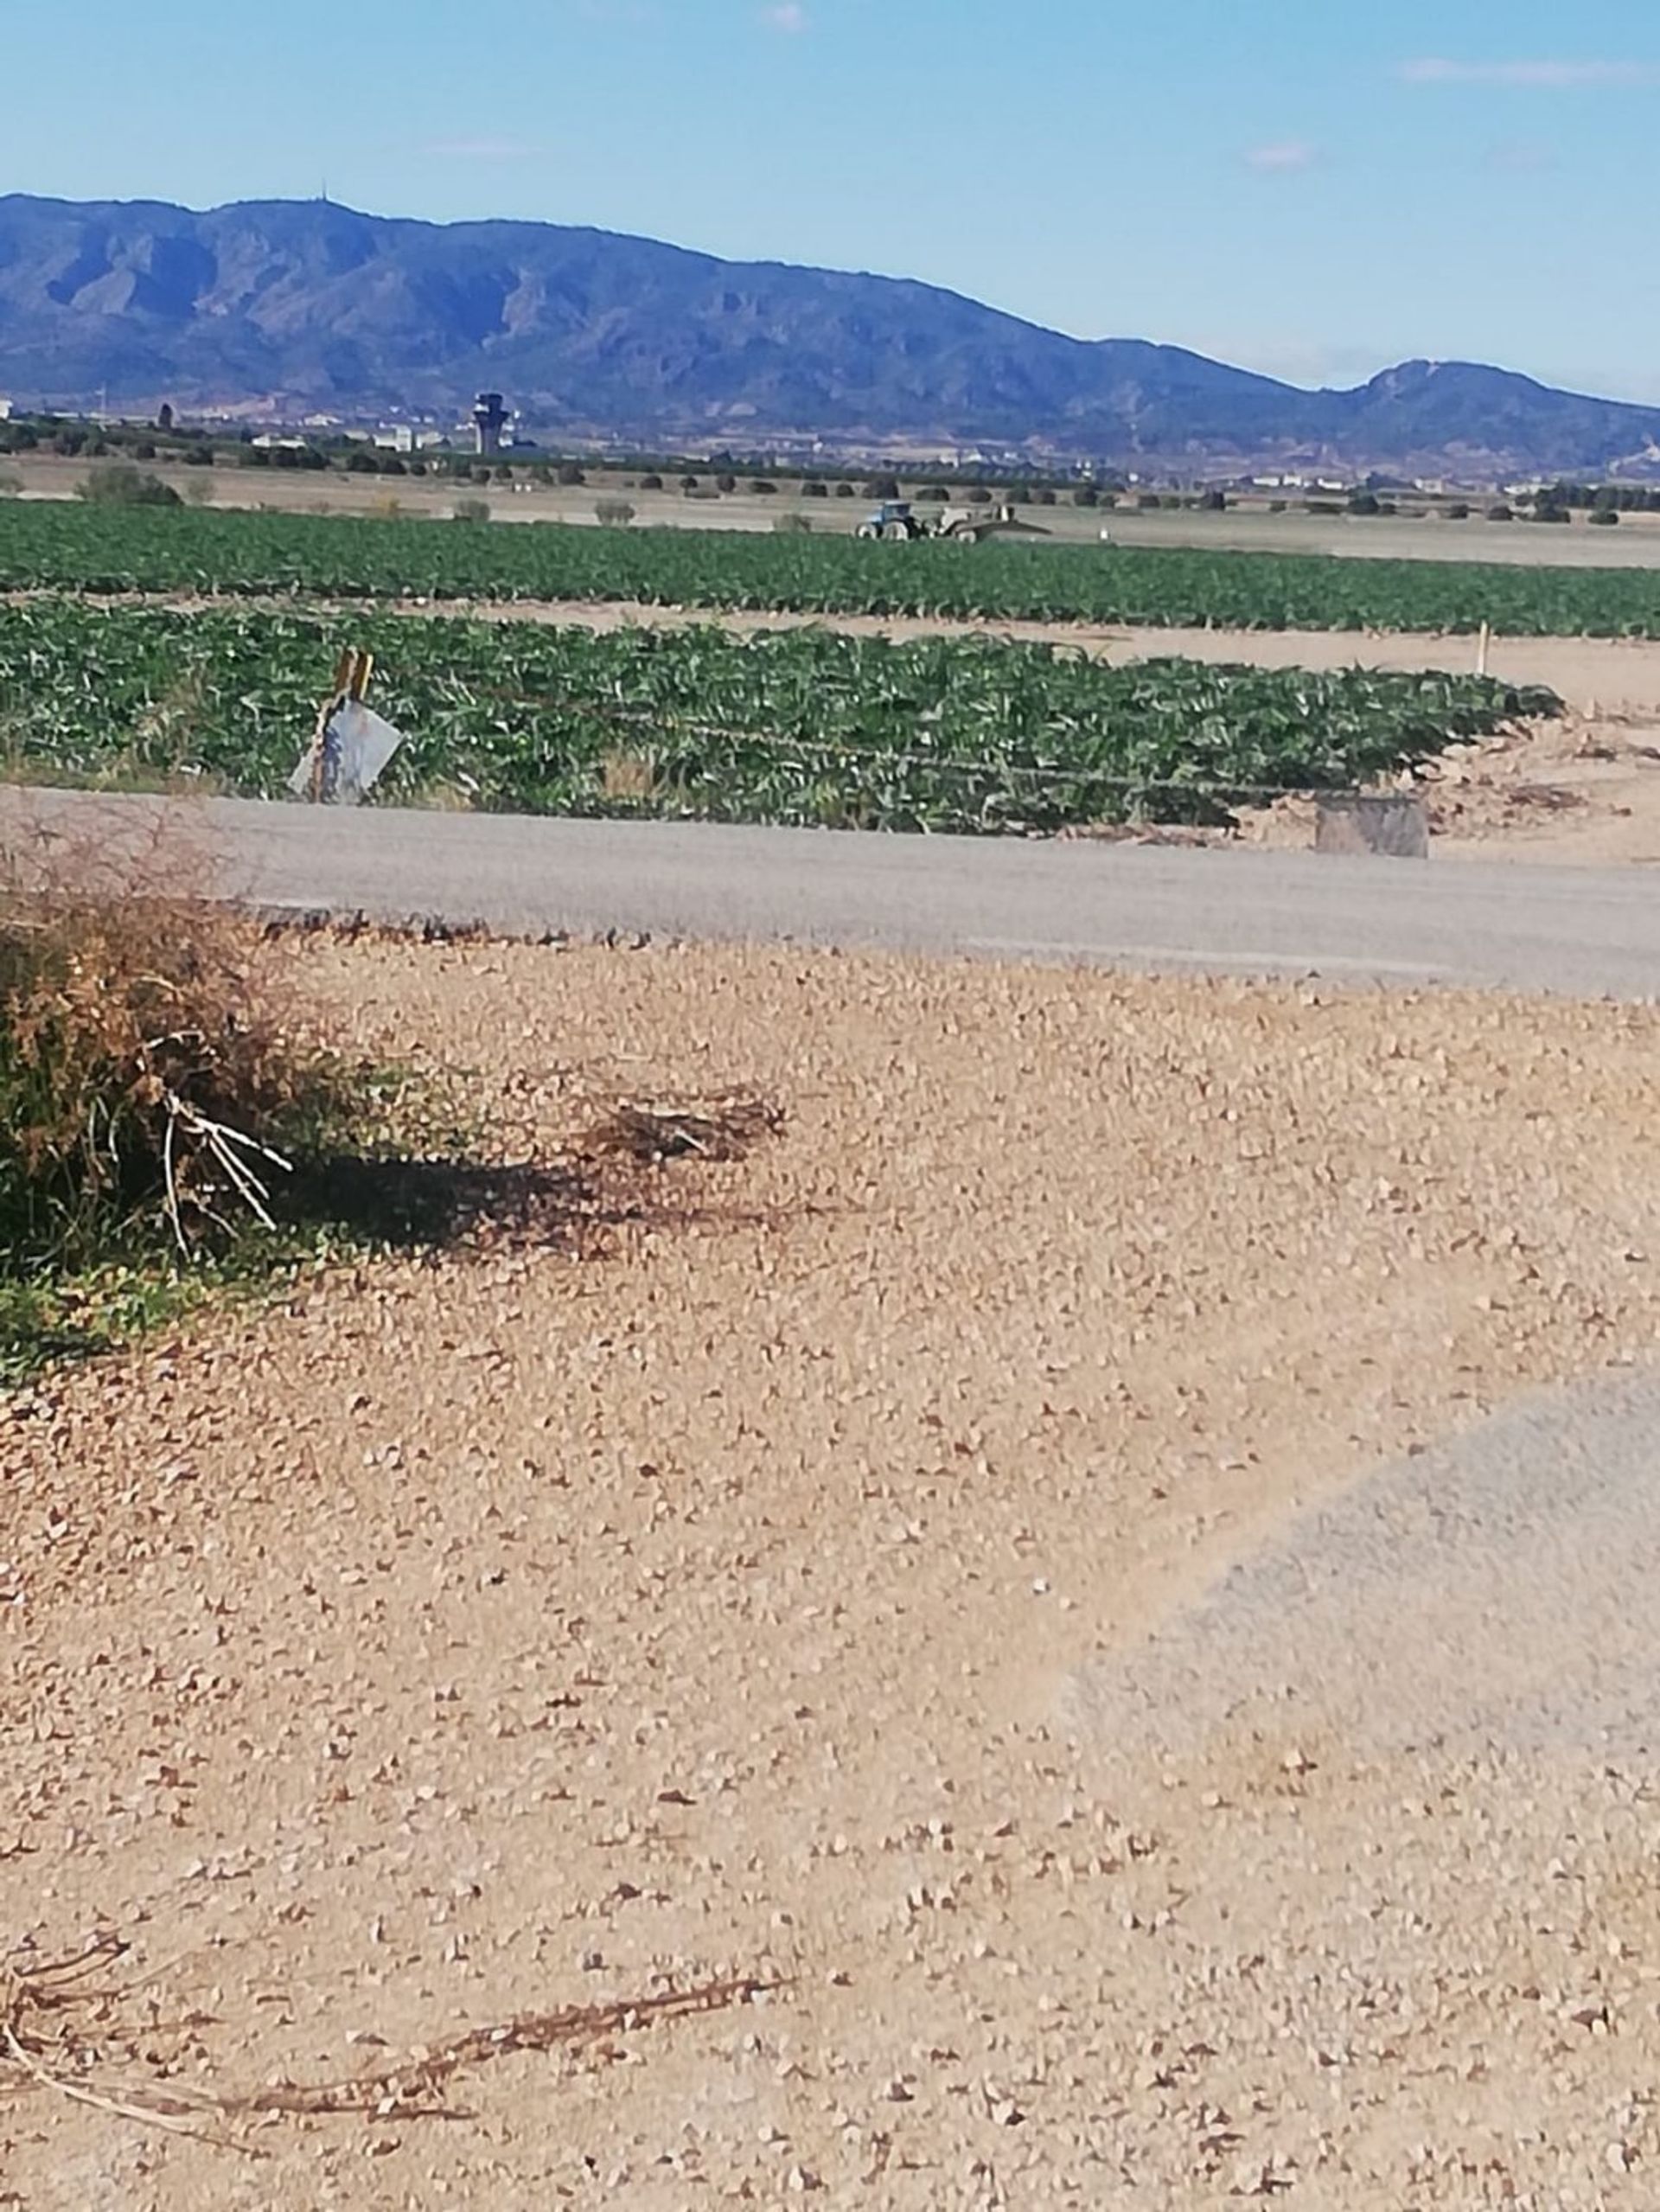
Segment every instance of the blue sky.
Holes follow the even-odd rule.
[[[80,197],[240,198],[330,195],[370,210],[441,220],[506,214],[639,232],[729,256],[783,259],[921,277],[1084,336],[1137,336],[1178,342],[1304,382],[1351,382],[1403,356],[1484,358],[1582,387],[1660,401],[1660,257],[1650,214],[1660,180],[1660,5],[1650,0],[498,0],[493,10],[430,0],[301,0],[256,10],[188,0],[81,0],[67,66],[29,69],[26,93],[7,100],[0,188]]]

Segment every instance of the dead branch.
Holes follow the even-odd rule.
[[[404,2062],[345,2079],[318,2083],[280,2082],[239,2095],[146,2074],[124,2082],[112,2081],[109,2062],[70,2022],[79,2010],[109,2022],[121,2003],[156,1978],[116,1985],[101,1977],[130,1947],[114,1936],[100,1935],[80,1952],[25,1968],[0,1962],[0,2087],[32,2087],[130,2121],[252,2156],[263,2155],[248,2144],[204,2125],[206,2114],[233,2121],[359,2114],[405,2119],[464,2117],[446,2098],[456,2076],[511,2055],[578,2048],[650,2025],[746,2004],[776,1985],[756,1978],[735,1977],[640,1998],[521,2014],[413,2049]]]
[[[713,1098],[656,1101],[622,1100],[610,1107],[591,1131],[584,1148],[591,1155],[626,1157],[645,1166],[691,1156],[713,1160],[738,1160],[784,1126],[783,1109],[757,1094],[736,1092]]]
[[[414,2053],[406,2064],[326,2084],[277,2084],[240,2098],[215,2098],[219,2110],[235,2114],[322,2115],[366,2113],[380,2117],[433,2115],[444,2111],[443,2092],[456,2075],[520,2052],[545,2052],[596,2041],[661,2021],[713,2011],[752,2000],[773,1985],[750,1978],[736,1978],[642,1998],[565,2008],[551,2012],[521,2014],[498,2024],[476,2028]]]

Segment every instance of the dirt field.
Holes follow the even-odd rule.
[[[3,1410],[0,1548],[8,1787],[0,1812],[0,1930],[45,1957],[112,1929],[153,1991],[115,2008],[93,2089],[120,2102],[159,2068],[227,2091],[386,2068],[466,2027],[737,1972],[779,1985],[743,2009],[616,2031],[579,2061],[510,2050],[450,2082],[456,2121],[385,2111],[239,2129],[257,2163],[28,2084],[0,2048],[0,2194],[31,2208],[243,2208],[854,2203],[904,2212],[1058,2203],[1203,2207],[1282,2194],[1312,2206],[1649,2207],[1660,2151],[1652,1822],[1645,1776],[1594,1750],[1387,1747],[1296,1717],[1242,1746],[1169,1715],[1177,1749],[1155,1757],[1103,1735],[1068,1687],[1183,1609],[1303,1505],[1542,1383],[1652,1355],[1660,1329],[1657,1016],[1644,1010],[1306,992],[750,951],[624,952],[314,945],[303,957],[354,1039],[456,1067],[514,1156],[557,1151],[603,1096],[756,1086],[788,1109],[784,1132],[743,1162],[642,1171],[637,1220],[322,1280],[292,1302],[66,1378]]]
[[[1432,518],[1274,515],[1261,503],[1220,515],[1078,509],[1063,502],[1053,508],[1029,507],[1025,516],[1067,544],[1096,543],[1104,527],[1118,545],[1194,546],[1213,549],[1571,566],[1645,567],[1660,566],[1660,515],[1629,515],[1614,530],[1591,527],[1580,518],[1567,527],[1492,523],[1478,519],[1455,524]],[[207,483],[214,505],[332,514],[385,513],[391,500],[406,515],[449,515],[458,495],[486,495],[499,522],[596,524],[595,504],[598,498],[624,496],[636,508],[638,526],[770,532],[781,513],[800,511],[827,534],[852,530],[872,504],[864,498],[801,501],[790,492],[757,497],[744,490],[712,500],[688,500],[676,489],[642,491],[598,476],[580,488],[441,486],[432,481],[222,468],[211,470],[163,467],[156,471],[187,497],[200,496]],[[22,478],[26,497],[71,499],[90,463],[51,457],[20,457],[3,464]]]

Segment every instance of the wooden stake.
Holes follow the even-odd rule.
[[[344,648],[337,660],[332,693],[319,709],[313,740],[311,797],[314,803],[322,801],[324,762],[324,744],[329,723],[341,706],[348,700],[362,701],[368,688],[375,664],[374,654],[358,648]]]

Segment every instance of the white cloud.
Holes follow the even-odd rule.
[[[1262,174],[1286,174],[1304,171],[1316,165],[1319,158],[1318,150],[1308,142],[1293,140],[1262,144],[1247,150],[1242,157],[1247,167]]]
[[[1440,57],[1421,57],[1404,62],[1398,74],[1406,82],[1421,85],[1446,84],[1559,90],[1604,87],[1660,86],[1660,64],[1613,60],[1569,61],[1562,60],[1460,61]]]
[[[494,161],[510,162],[534,157],[544,150],[527,142],[508,137],[480,137],[448,139],[425,143],[418,150],[432,158],[488,162]]]
[[[1197,348],[1210,356],[1281,380],[1309,387],[1351,387],[1369,380],[1398,356],[1382,342],[1373,346],[1332,346],[1238,335]]]
[[[1381,339],[1332,344],[1280,329],[1234,326],[1178,325],[1160,336],[1208,358],[1297,385],[1350,387],[1366,380],[1412,350],[1397,338],[1392,345]]]
[[[788,35],[801,35],[808,29],[809,19],[806,8],[799,0],[780,0],[780,3],[763,7],[760,12],[760,21],[770,29]]]

